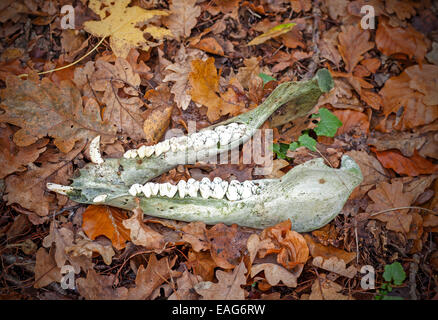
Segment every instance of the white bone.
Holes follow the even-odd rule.
[[[63,195],[67,195],[67,192],[70,192],[74,190],[74,188],[69,186],[60,185],[60,184],[51,183],[47,183],[46,185],[47,189],[51,190],[52,191]]]
[[[137,150],[138,155],[140,158],[144,158],[146,155],[146,146],[142,145],[144,146],[142,146],[139,148]]]
[[[186,151],[188,146],[188,138],[187,136],[177,137],[177,145],[178,151]]]
[[[100,136],[97,136],[91,141],[89,149],[90,151],[90,157],[92,162],[96,164],[100,164],[104,162],[104,161],[102,158],[100,151]]]
[[[223,146],[228,145],[231,140],[232,136],[232,134],[230,132],[226,131],[224,132],[222,132],[219,137],[220,139],[220,145]]]
[[[172,137],[170,140],[169,138],[170,148],[172,152],[177,152],[178,150],[178,145],[177,138],[175,137]]]
[[[105,201],[107,197],[107,194],[104,194],[96,196],[93,200],[94,203],[100,203]]]
[[[215,131],[219,134],[225,131],[226,130],[226,126],[222,125],[220,125],[216,127],[215,126],[214,131]]]
[[[180,180],[177,185],[178,191],[180,198],[184,198],[187,192],[187,184],[185,180]]]

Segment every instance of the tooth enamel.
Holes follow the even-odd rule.
[[[172,137],[170,140],[169,138],[170,148],[172,152],[177,152],[178,150],[178,145],[177,138],[175,137]]]
[[[188,146],[188,140],[189,140],[187,136],[181,136],[183,137],[178,137],[176,141],[177,143],[178,152],[179,151],[186,151]],[[191,142],[190,147],[192,144]]]
[[[190,178],[187,182],[187,187],[186,185],[187,190],[187,194],[191,197],[197,197],[197,193],[199,189],[199,182],[192,178]]]
[[[226,130],[226,126],[222,125],[220,125],[216,127],[215,126],[214,131],[215,131],[219,134],[225,131]]]
[[[144,158],[145,156],[146,148],[147,147],[143,145],[142,147],[141,145],[141,147],[137,149],[137,153],[140,158]]]
[[[146,183],[146,184],[142,186],[141,190],[143,193],[145,197],[149,198],[152,194],[151,187],[150,183]]]
[[[212,194],[211,185],[211,181],[207,178],[206,177],[202,179],[200,184],[199,186],[199,190],[201,194],[201,196],[205,199],[209,198]]]
[[[96,196],[93,200],[94,203],[97,203],[104,202],[107,197],[107,195],[105,194],[100,195]]]
[[[167,196],[170,197],[174,197],[178,190],[178,187],[175,185],[168,183],[167,189],[168,188]]]
[[[135,196],[140,193],[142,192],[142,185],[138,184],[133,184],[130,188],[128,192],[133,196]]]
[[[252,187],[255,185],[250,181],[244,181],[243,184],[241,194],[242,199],[244,199],[248,198],[252,196]]]
[[[239,131],[234,131],[231,138],[231,141],[239,140],[242,136],[241,132]]]
[[[170,141],[168,140],[164,140],[162,143],[161,141],[163,152],[166,152],[170,150]]]
[[[168,191],[167,184],[168,183],[162,183],[164,184],[159,184],[159,192],[160,196],[167,196]]]
[[[232,180],[229,185],[226,194],[227,199],[232,201],[236,200],[240,200],[240,196],[238,190],[241,186],[238,180]]]
[[[151,190],[151,194],[154,196],[158,195],[159,191],[160,185],[155,183],[150,183]]]
[[[135,149],[130,149],[125,152],[123,156],[127,159],[131,158],[135,158],[137,155],[137,150]]]
[[[232,136],[232,134],[230,132],[226,131],[224,132],[222,132],[219,137],[220,139],[220,144],[221,146],[228,145],[231,140]]]
[[[185,180],[180,180],[177,185],[178,191],[180,198],[184,198],[187,192],[187,184]]]
[[[213,193],[212,197],[218,199],[222,199],[224,196],[226,192],[228,187],[228,183],[227,181],[223,181],[221,178],[217,177],[216,176],[213,180],[212,185]]]
[[[100,164],[104,162],[104,161],[101,156],[100,151],[100,136],[97,136],[91,141],[89,149],[90,151],[90,157],[92,162],[96,164]]]

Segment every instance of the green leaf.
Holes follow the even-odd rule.
[[[327,109],[325,108],[321,108],[317,114],[313,114],[311,118],[320,118],[320,120],[317,126],[313,129],[318,136],[323,136],[334,137],[338,128],[342,126],[342,122],[332,113]]]
[[[388,282],[394,281],[392,282],[396,285],[401,285],[404,281],[406,278],[406,274],[403,269],[402,265],[398,262],[395,262],[389,265],[385,265],[385,270],[383,274],[383,278]]]
[[[316,151],[316,147],[317,141],[308,135],[308,133],[303,133],[298,139],[299,144],[302,146],[304,146],[313,151]]]
[[[384,295],[382,300],[403,300],[405,299],[399,296],[388,296],[386,295],[385,297]]]
[[[274,151],[277,155],[277,158],[281,159],[285,159],[287,158],[286,154],[287,150],[288,152],[289,146],[288,144],[280,143],[278,144],[273,144],[273,153]]]
[[[258,75],[263,81],[263,85],[264,85],[269,82],[271,81],[275,81],[277,80],[273,77],[264,73],[259,73],[259,75]]]

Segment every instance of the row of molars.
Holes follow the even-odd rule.
[[[231,123],[230,124],[217,126],[213,130],[207,129],[191,134],[187,136],[175,137],[170,138],[151,146],[142,146],[137,149],[133,149],[129,150],[124,153],[124,158],[134,158],[138,157],[142,158],[149,157],[153,155],[158,156],[169,151],[173,152],[184,151],[192,149],[196,151],[204,150],[218,145],[225,146],[232,142],[241,138],[245,135],[247,127],[245,124]]]

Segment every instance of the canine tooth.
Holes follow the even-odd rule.
[[[135,196],[143,191],[141,190],[142,186],[142,185],[135,183],[137,184],[133,184],[130,188],[128,192],[133,196]]]
[[[178,191],[180,198],[184,198],[187,192],[187,184],[185,180],[180,180],[177,185]]]
[[[146,153],[145,154],[146,146],[142,145],[144,146],[141,146],[141,147],[137,149],[137,153],[140,158],[144,158]]]
[[[100,136],[97,136],[91,141],[89,149],[90,151],[90,157],[92,162],[96,164],[100,164],[104,162],[104,161],[102,158],[100,151]]]
[[[151,194],[154,196],[158,195],[159,191],[160,185],[155,183],[150,183],[151,189]]]
[[[240,195],[238,191],[238,187],[240,187],[240,183],[236,180],[232,180],[229,185],[226,194],[227,199],[232,201],[236,200],[240,200]]]
[[[149,198],[152,194],[151,187],[150,183],[145,183],[147,184],[143,185],[141,189],[145,197]]]
[[[61,185],[59,184],[51,183],[47,183],[46,185],[47,189],[63,195],[67,195],[67,192],[75,190],[73,189],[75,188],[68,186]]]
[[[192,178],[190,178],[187,182],[187,194],[191,197],[197,197],[197,193],[199,189],[199,182]]]
[[[97,203],[104,202],[107,197],[107,194],[104,194],[96,196],[93,200],[94,203]]]
[[[135,158],[137,155],[137,150],[135,149],[130,149],[125,152],[123,156],[127,159],[131,158]]]

